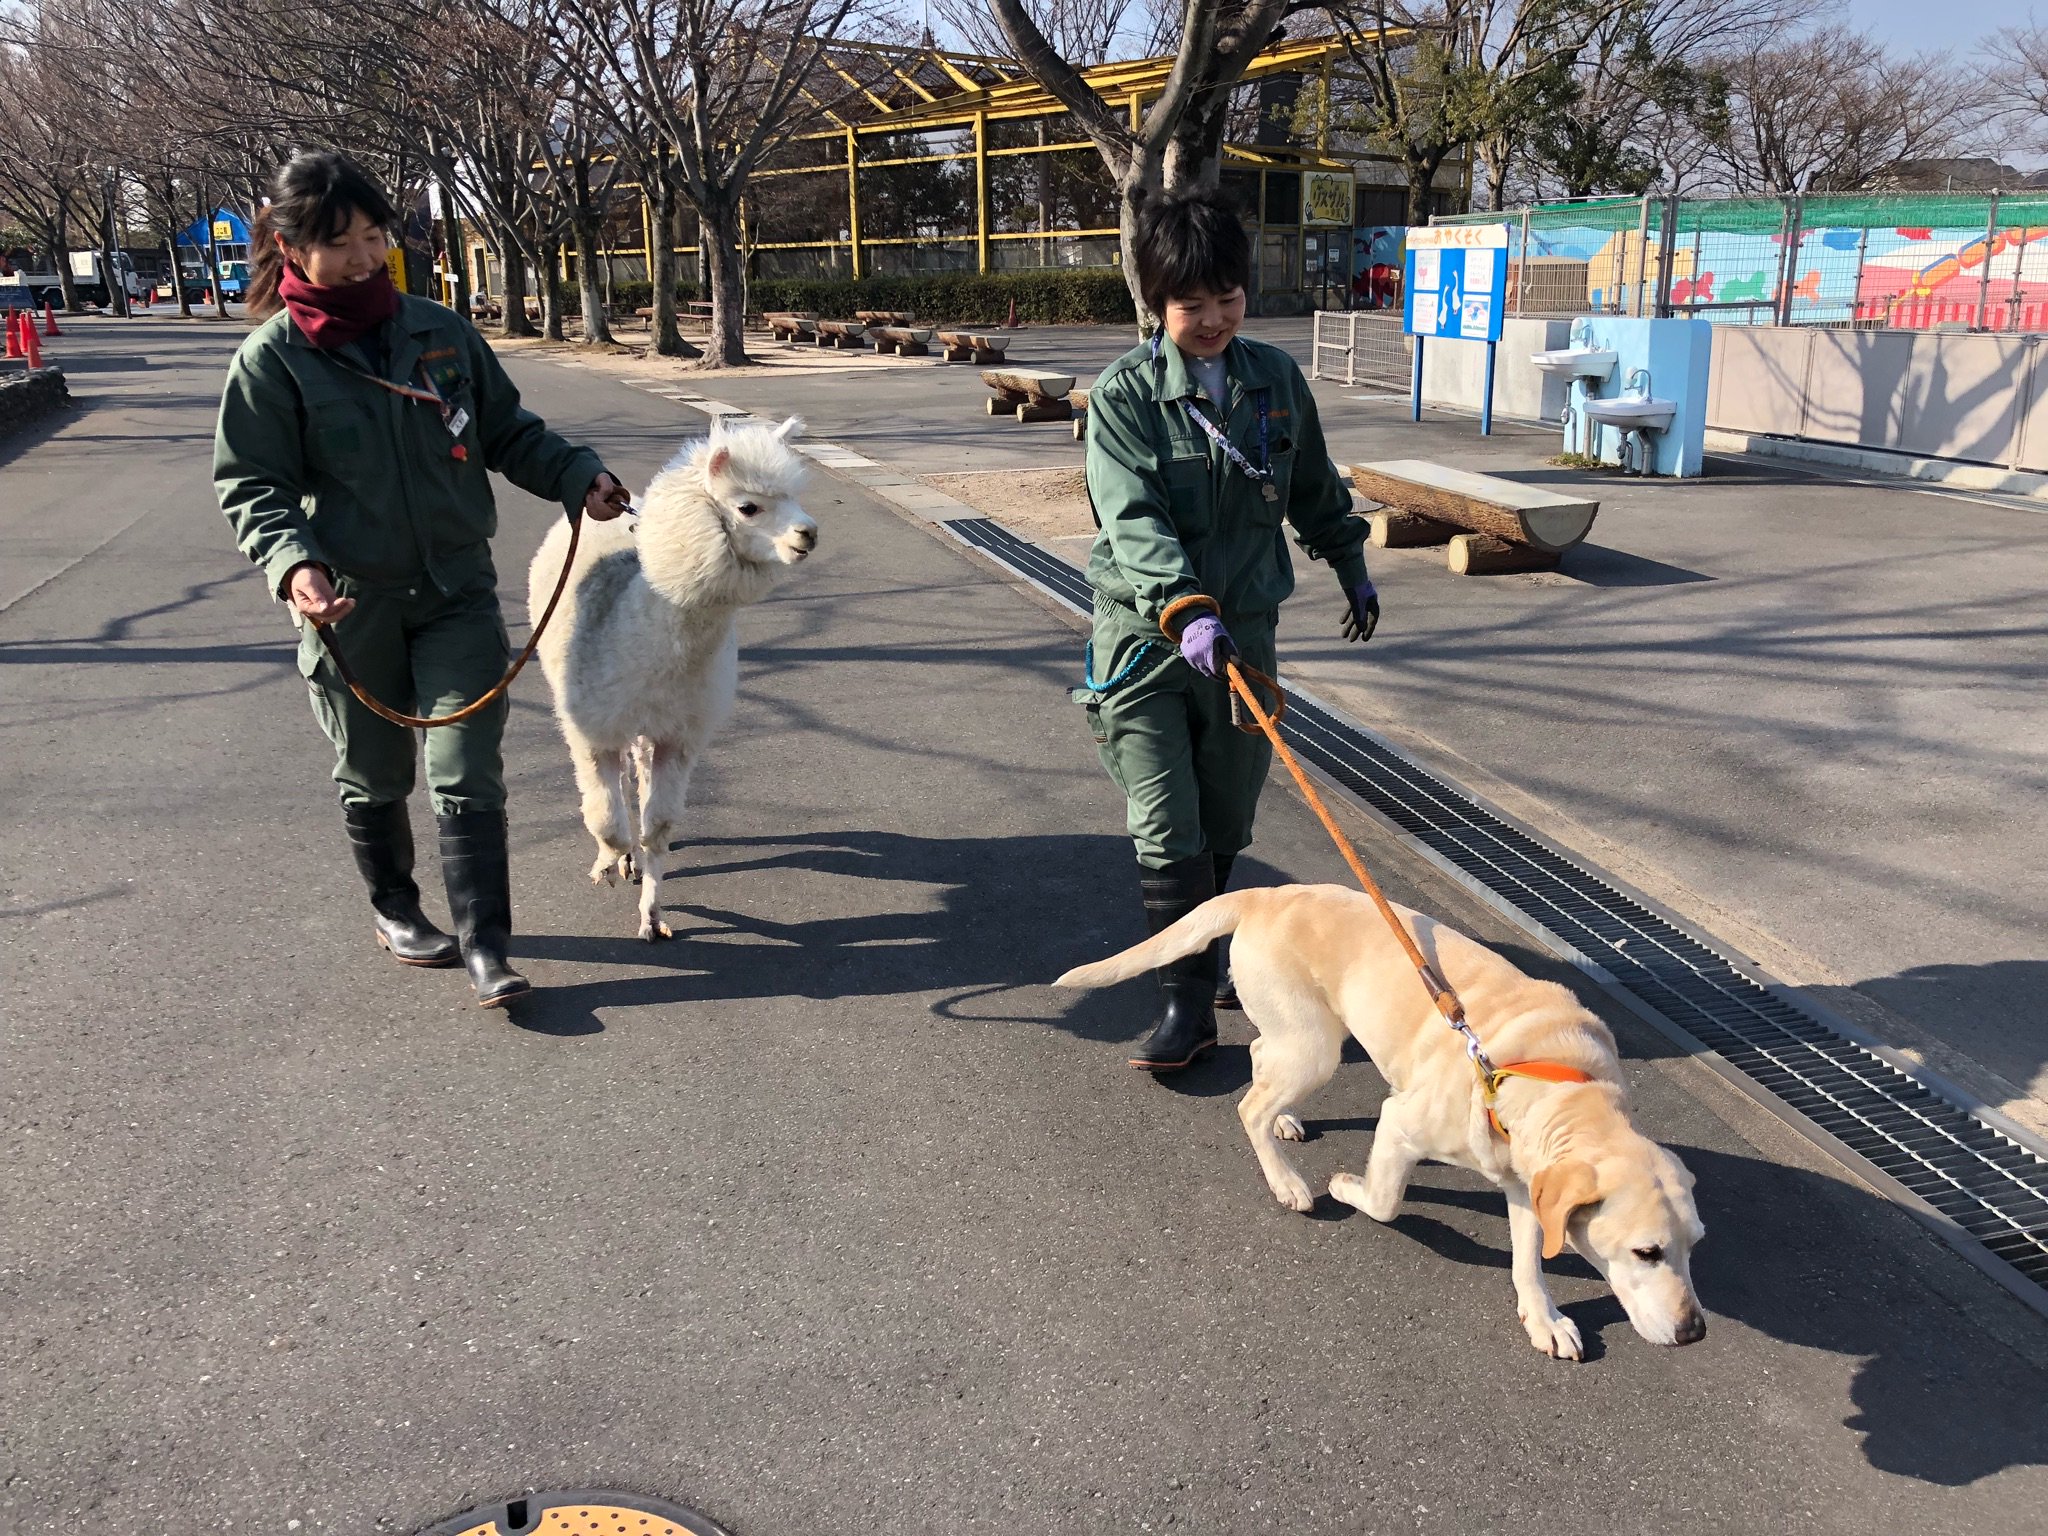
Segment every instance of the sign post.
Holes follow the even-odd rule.
[[[1411,420],[1420,421],[1424,346],[1427,338],[1483,341],[1487,346],[1481,418],[1481,435],[1490,435],[1497,344],[1502,334],[1506,297],[1508,228],[1503,224],[1485,225],[1432,225],[1407,229],[1402,330],[1413,338],[1414,362]]]

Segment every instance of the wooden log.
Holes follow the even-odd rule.
[[[855,310],[854,315],[855,319],[871,326],[908,327],[913,323],[912,313],[905,311]]]
[[[1072,408],[1064,399],[1052,400],[1029,399],[1018,403],[1014,414],[1019,422],[1035,422],[1072,419],[1074,415]]]
[[[983,381],[993,390],[1027,396],[1036,401],[1057,401],[1064,406],[1075,385],[1075,376],[1046,370],[1015,368],[989,368],[982,373]]]
[[[1466,533],[1453,536],[1447,545],[1447,567],[1454,574],[1496,574],[1557,569],[1561,559],[1559,552],[1540,550],[1528,545],[1499,538],[1492,535]]]
[[[1390,508],[1383,508],[1368,515],[1370,531],[1369,541],[1374,547],[1387,548],[1421,547],[1442,544],[1460,532],[1456,526],[1416,514]]]
[[[1554,552],[1584,539],[1598,513],[1598,502],[1536,486],[1450,468],[1425,461],[1399,460],[1356,466],[1351,470],[1354,485],[1366,496],[1393,509],[1452,524],[1458,528]]]
[[[1015,415],[1025,403],[1022,397],[1003,395],[991,396],[986,403],[987,412],[990,416]]]

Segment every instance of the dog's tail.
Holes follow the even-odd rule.
[[[1253,889],[1222,895],[1207,901],[1152,938],[1106,959],[1070,970],[1054,982],[1055,987],[1094,988],[1111,985],[1194,954],[1217,939],[1237,931],[1247,907],[1262,892]]]

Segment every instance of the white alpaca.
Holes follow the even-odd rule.
[[[655,479],[641,500],[638,521],[585,522],[570,583],[538,650],[575,767],[584,821],[599,846],[590,879],[608,885],[618,876],[641,881],[639,938],[652,941],[672,934],[659,915],[669,845],[678,832],[692,767],[733,708],[737,681],[737,609],[763,599],[816,546],[817,526],[795,501],[805,462],[787,445],[804,427],[794,416],[778,426],[714,424],[710,440],[690,446]],[[540,614],[560,573],[569,526],[558,522],[543,542],[529,570],[530,614]],[[629,770],[638,781],[637,821],[629,806]]]

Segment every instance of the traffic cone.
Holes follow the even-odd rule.
[[[58,327],[55,315],[53,302],[46,297],[45,302],[45,311],[44,326],[42,334],[47,337],[54,337],[62,334]],[[32,330],[32,321],[29,322]]]
[[[8,311],[6,346],[6,358],[11,359],[23,358],[26,354],[20,339],[20,321],[26,312],[10,307]]]
[[[32,316],[26,311],[22,311],[21,335],[27,361],[28,368],[32,371],[41,369],[43,365],[40,353],[40,346]]]
[[[1018,328],[1018,319],[1016,301],[1013,295],[1009,302],[1008,312],[1004,328],[1013,329]]]

